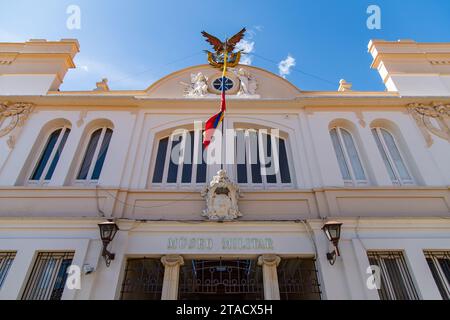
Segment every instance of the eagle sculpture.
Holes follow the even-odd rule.
[[[206,50],[205,51],[208,55],[208,60],[211,65],[219,68],[223,66],[225,53],[227,53],[227,62],[228,66],[232,67],[236,66],[239,62],[241,54],[241,51],[234,53],[235,47],[245,36],[246,28],[244,28],[233,36],[223,42],[216,37],[202,30],[202,34],[206,39],[206,41],[212,45],[215,52],[213,53]]]

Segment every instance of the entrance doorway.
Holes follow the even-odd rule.
[[[264,300],[263,286],[262,269],[258,264],[256,260],[186,260],[180,271],[179,300]]]

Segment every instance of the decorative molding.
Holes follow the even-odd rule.
[[[450,142],[450,104],[436,103],[434,102],[428,105],[417,103],[408,104],[408,110],[415,120],[425,139],[429,148],[434,143],[431,134],[435,135]]]
[[[93,91],[109,92],[110,90],[109,86],[108,85],[108,80],[107,78],[103,78],[101,81],[96,83],[96,87]]]
[[[191,74],[191,76],[190,83],[180,82],[184,87],[184,96],[187,97],[203,97],[208,94],[208,77],[207,77],[202,73],[200,72],[196,74]]]
[[[184,265],[184,260],[182,256],[178,255],[166,255],[161,258],[161,263],[166,267],[173,267],[180,266]]]
[[[339,86],[338,91],[341,92],[352,91],[352,83],[348,83],[345,79],[341,79],[339,83]]]
[[[236,95],[245,96],[255,96],[258,86],[258,84],[255,76],[245,69],[241,68],[237,70],[233,70],[234,75],[239,79],[239,90]]]
[[[81,127],[84,123],[85,119],[87,115],[87,110],[82,110],[81,112],[80,110],[79,118],[76,123],[78,127]]]
[[[359,110],[354,112],[359,121],[358,122],[361,126],[361,127],[365,128],[367,124],[366,124],[363,113],[361,113],[363,112]]]
[[[279,256],[275,255],[263,255],[258,257],[258,265],[262,266],[263,265],[269,266],[270,267],[275,266],[277,267],[281,261],[281,259]]]
[[[450,65],[450,60],[432,60],[429,62],[433,65]]]
[[[206,210],[204,210],[202,215],[212,221],[232,221],[242,216],[238,208],[238,199],[240,195],[239,186],[230,180],[225,170],[220,170],[213,178],[209,185],[205,187],[201,194],[206,200]]]
[[[34,109],[34,104],[21,102],[13,103],[7,102],[0,102],[0,137],[4,137],[13,131],[16,127],[20,127],[24,125],[29,115]]]
[[[0,56],[0,65],[11,65],[16,59],[18,55],[18,53],[16,52],[7,52],[5,53],[1,53]]]
[[[14,135],[10,135],[7,140],[7,144],[10,149],[12,150],[15,146],[15,141],[16,143]]]

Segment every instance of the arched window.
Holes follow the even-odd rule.
[[[95,183],[100,177],[111,139],[113,132],[113,130],[107,127],[103,127],[95,130],[91,135],[88,143],[85,150],[84,156],[78,171],[76,178],[77,182],[91,183],[91,182]]]
[[[239,184],[243,184],[269,187],[292,186],[292,179],[287,147],[287,140],[276,135],[267,133],[267,130],[241,129],[236,129],[236,141],[235,145],[236,151],[236,166],[237,180]]]
[[[153,171],[152,184],[157,186],[168,185],[181,185],[190,186],[199,183],[203,184],[206,182],[207,166],[202,156],[204,151],[201,133],[196,131],[178,130],[171,135],[161,138],[158,142],[156,157]]]
[[[415,184],[411,174],[406,165],[403,157],[393,136],[390,132],[385,129],[380,127],[372,128],[372,132],[379,150],[383,159],[389,175],[394,185],[395,184]]]
[[[33,184],[40,183],[45,183],[51,180],[56,167],[70,132],[70,127],[65,126],[52,132],[48,138],[39,158],[29,179],[29,183]]]
[[[364,168],[360,159],[360,156],[353,138],[350,132],[345,129],[340,127],[337,127],[330,130],[330,134],[337,159],[344,182],[348,185],[364,185],[368,183]]]

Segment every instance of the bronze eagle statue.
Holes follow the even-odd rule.
[[[207,42],[213,46],[215,53],[210,52],[205,50],[208,55],[208,60],[211,65],[215,67],[221,68],[223,66],[224,58],[225,53],[227,53],[227,64],[231,67],[236,66],[239,62],[241,54],[241,51],[234,53],[235,47],[245,36],[246,29],[245,27],[233,36],[223,42],[216,37],[204,31],[200,33],[205,37]]]

